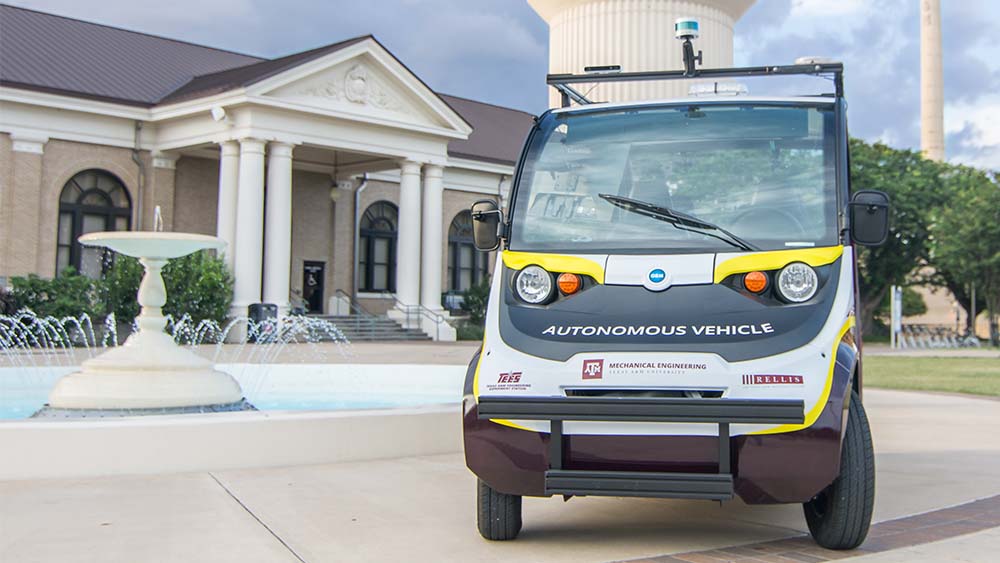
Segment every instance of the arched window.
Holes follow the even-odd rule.
[[[77,240],[83,234],[102,231],[126,231],[130,229],[131,211],[131,201],[128,193],[122,182],[115,176],[103,170],[91,169],[77,173],[65,185],[60,196],[56,270],[58,274],[71,265],[84,275],[95,278],[102,275],[104,250],[98,247],[81,246]]]
[[[448,257],[448,286],[451,291],[463,291],[480,282],[488,276],[488,253],[478,251],[475,247],[473,236],[473,222],[471,212],[467,210],[456,215],[450,225],[448,237],[449,250]]]
[[[359,292],[395,291],[396,250],[398,211],[396,206],[386,201],[380,201],[369,206],[363,215],[360,223],[359,256]]]

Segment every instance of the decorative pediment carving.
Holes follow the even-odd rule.
[[[292,96],[303,97],[321,98],[337,101],[347,101],[355,104],[371,106],[379,109],[391,111],[400,111],[403,107],[403,103],[362,63],[356,63],[345,69],[333,69],[332,76],[327,76],[325,80],[313,83],[305,83],[287,93]]]

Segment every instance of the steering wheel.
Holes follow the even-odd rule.
[[[774,208],[758,208],[747,210],[736,217],[730,229],[739,235],[754,232],[755,227],[765,224],[769,226],[773,234],[790,239],[806,237],[806,230],[797,217],[786,211]],[[774,229],[775,225],[779,228]]]

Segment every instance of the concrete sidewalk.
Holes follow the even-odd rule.
[[[609,498],[525,499],[523,535],[515,542],[492,543],[481,540],[475,528],[475,481],[459,453],[390,460],[256,470],[91,479],[0,482],[0,561],[309,561],[474,561],[603,562],[747,544],[805,533],[800,506],[747,506],[737,501],[721,505],[707,502]],[[1000,435],[983,429],[1000,428],[1000,412],[995,401],[870,389],[865,395],[876,444],[878,479],[875,519],[880,521],[932,510],[1000,493]],[[997,534],[986,532],[908,549],[905,559],[883,559],[896,553],[874,555],[872,561],[936,561],[954,549],[966,555],[966,561],[987,560],[996,550]]]
[[[1000,359],[1000,349],[985,346],[980,348],[958,348],[954,349],[942,348],[934,348],[922,349],[918,348],[898,349],[891,349],[888,344],[877,343],[879,344],[864,344],[863,353],[867,356],[896,356],[919,357],[968,357]]]
[[[958,562],[962,563],[995,561],[1000,558],[1000,527],[995,527],[988,530],[932,543],[903,548],[887,552],[850,558],[842,560],[852,563],[934,563]]]

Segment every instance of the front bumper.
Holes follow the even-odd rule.
[[[675,498],[728,498],[734,494],[749,504],[805,502],[831,483],[839,473],[843,415],[848,406],[844,400],[844,387],[837,385],[816,422],[803,430],[776,434],[743,435],[721,440],[719,436],[558,434],[525,430],[490,420],[505,416],[507,420],[527,414],[512,412],[506,406],[481,397],[482,405],[469,394],[465,399],[463,420],[466,464],[477,476],[499,492],[527,496],[548,496],[554,494],[633,496],[663,496]],[[729,472],[720,472],[720,461],[724,467],[726,452],[729,456]],[[546,418],[528,413],[537,420]]]
[[[801,424],[805,418],[803,400],[662,398],[536,397],[479,397],[478,419],[547,420],[550,424],[548,447],[548,467],[544,473],[543,495],[622,496],[727,500],[734,496],[731,454],[730,423],[766,424]],[[564,468],[567,440],[563,433],[563,421],[587,421],[709,423],[718,424],[718,444],[717,473],[607,471]]]

